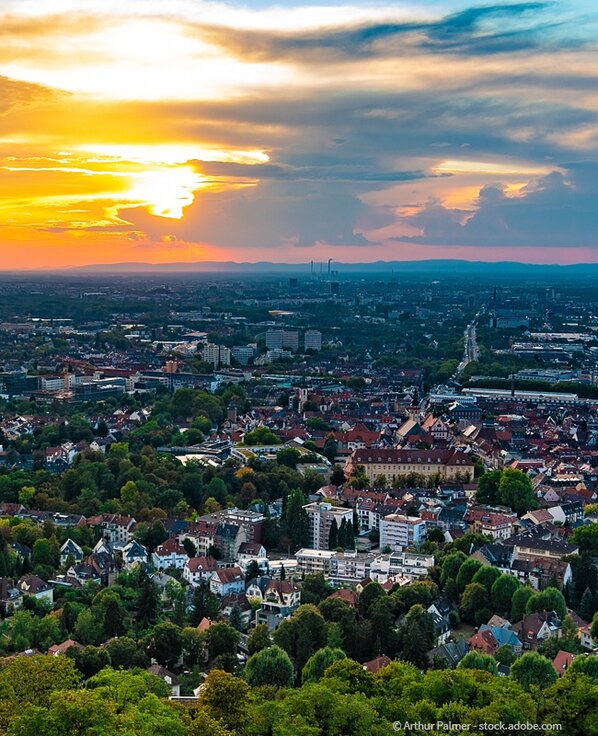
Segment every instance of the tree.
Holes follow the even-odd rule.
[[[442,545],[445,541],[444,532],[438,527],[433,527],[429,532],[426,537],[427,541],[434,542]]]
[[[338,487],[344,485],[346,479],[345,478],[344,471],[340,465],[334,465],[331,471],[330,479],[330,483]]]
[[[490,595],[494,583],[501,575],[500,571],[496,567],[488,565],[483,565],[475,574],[472,579],[473,582],[482,584],[487,590]]]
[[[442,564],[440,579],[441,585],[444,587],[449,580],[456,580],[459,571],[462,564],[467,560],[467,556],[461,551],[449,553]]]
[[[507,666],[510,666],[516,657],[511,646],[506,644],[501,646],[494,652],[494,657],[499,664]]]
[[[221,670],[212,670],[205,681],[201,696],[201,703],[203,707],[211,717],[220,722],[228,729],[240,734],[244,733],[247,720],[248,708],[249,686],[245,681]]]
[[[501,477],[501,470],[493,470],[483,474],[479,479],[476,494],[476,499],[477,503],[481,504],[496,505],[499,501],[499,485]]]
[[[2,698],[14,702],[20,707],[27,705],[38,705],[46,708],[49,703],[52,693],[56,691],[75,690],[80,686],[81,677],[75,666],[74,662],[69,657],[54,657],[47,655],[38,655],[30,657],[16,657],[0,670],[0,690]]]
[[[250,655],[254,654],[266,648],[271,646],[272,642],[270,637],[269,630],[266,624],[257,624],[248,638],[248,650]]]
[[[374,689],[374,678],[369,672],[365,671],[362,665],[351,659],[345,658],[336,660],[325,671],[323,677],[327,680],[333,680],[342,684],[343,691],[351,693],[362,693],[367,696],[371,695]]]
[[[83,609],[78,615],[76,624],[73,632],[76,640],[84,644],[98,645],[104,640],[105,636],[100,621],[94,615],[92,609]]]
[[[561,620],[567,615],[567,607],[565,599],[562,593],[557,588],[551,587],[547,587],[541,592],[533,594],[528,600],[526,604],[526,613],[543,612],[555,611]]]
[[[282,443],[282,441],[276,434],[266,427],[257,427],[256,429],[248,433],[244,437],[244,443],[249,446],[261,446],[278,445]]]
[[[302,582],[301,587],[301,603],[305,604],[310,603],[316,605],[329,596],[333,592],[333,588],[327,581],[322,573],[314,573],[306,576]]]
[[[147,658],[139,649],[137,643],[129,637],[121,636],[120,637],[112,639],[104,646],[110,658],[111,666],[115,669],[126,669],[135,666],[143,667]]]
[[[432,617],[423,606],[417,604],[410,609],[398,631],[398,642],[403,659],[415,665],[421,669],[427,669],[428,665],[427,652],[434,646],[436,638],[434,623]]]
[[[159,594],[156,586],[142,567],[137,574],[137,585],[138,593],[136,599],[136,619],[138,626],[142,629],[156,622],[159,602]]]
[[[328,550],[334,550],[338,545],[338,525],[335,517],[333,519],[330,526],[328,538]]]
[[[235,629],[240,632],[243,631],[244,627],[240,608],[236,605],[234,605],[231,610],[229,618],[229,624]]]
[[[482,585],[478,583],[470,583],[464,590],[459,607],[459,612],[462,619],[472,624],[479,625],[488,621],[492,613],[488,608],[488,594],[486,588]]]
[[[161,665],[171,668],[175,667],[182,653],[183,647],[183,642],[182,631],[180,627],[170,622],[162,622],[154,626],[148,641],[148,653],[152,657]]]
[[[511,612],[511,604],[513,596],[520,586],[519,582],[514,576],[507,574],[501,574],[492,585],[490,592],[491,596],[492,606],[497,613],[503,616],[510,616]]]
[[[587,587],[584,591],[581,598],[578,609],[581,618],[586,621],[591,621],[598,608],[598,595],[594,593]]]
[[[534,687],[542,689],[547,687],[552,684],[557,680],[557,674],[550,660],[542,656],[536,652],[527,652],[514,662],[511,668],[510,673],[513,679],[521,685],[524,689],[529,690]]]
[[[208,583],[203,581],[193,590],[192,606],[193,610],[192,617],[192,622],[196,625],[204,618],[215,620],[218,615],[220,607],[220,602],[217,596],[211,591]]]
[[[300,489],[294,489],[289,495],[287,499],[286,510],[286,519],[292,553],[300,548],[309,545],[309,523],[307,514],[304,509],[305,501],[303,493]]]
[[[502,471],[499,483],[498,490],[500,502],[504,505],[508,506],[520,516],[526,513],[530,510],[536,507],[532,483],[529,477],[517,468],[507,468]]]
[[[252,687],[258,687],[264,685],[272,685],[276,687],[292,687],[294,680],[294,672],[293,665],[287,653],[280,646],[272,645],[257,652],[248,659],[245,669],[245,678]]]
[[[56,568],[59,561],[57,551],[49,539],[41,538],[34,542],[31,554],[31,563],[34,569],[38,566],[52,568]]]
[[[516,622],[520,621],[524,617],[528,600],[534,595],[534,591],[531,587],[526,585],[527,586],[521,586],[513,593],[511,605],[511,621]]]
[[[197,550],[195,545],[192,540],[187,537],[183,539],[182,545],[186,552],[189,558],[193,558],[197,556]]]
[[[498,665],[496,659],[489,655],[474,651],[469,651],[458,664],[458,669],[473,669],[486,671],[494,675],[498,675]]]
[[[475,574],[482,568],[482,563],[475,559],[469,558],[463,562],[459,569],[456,579],[457,588],[461,594],[464,591],[467,585],[471,583]]]
[[[386,593],[380,584],[376,582],[371,582],[364,588],[359,598],[358,605],[358,609],[361,616],[368,619],[370,614],[370,609],[374,602],[378,599],[386,596]]]
[[[301,605],[291,617],[284,620],[273,633],[274,643],[284,649],[294,662],[298,672],[302,670],[305,664],[315,651],[325,646],[327,641],[327,633],[326,624],[318,609],[313,605]]]
[[[83,649],[72,646],[67,651],[67,655],[73,658],[78,669],[83,675],[85,679],[91,678],[104,668],[110,665],[110,658],[108,652],[104,648],[92,646],[88,646]]]
[[[336,661],[347,658],[343,650],[338,648],[324,647],[313,654],[306,663],[302,671],[302,683],[313,682],[318,682],[323,676],[328,667]]]
[[[236,655],[238,645],[240,638],[239,632],[227,623],[219,622],[209,627],[206,633],[206,642],[212,659],[221,655],[229,654]]]

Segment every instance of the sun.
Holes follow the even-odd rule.
[[[193,203],[195,192],[204,185],[203,177],[189,166],[158,169],[140,172],[132,175],[133,184],[128,193],[128,197],[148,207],[150,213],[164,218],[181,219],[185,208]]]

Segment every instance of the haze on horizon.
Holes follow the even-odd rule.
[[[598,10],[591,0],[473,3],[453,0],[351,4],[349,0],[271,4],[258,0],[242,3],[196,0],[88,0],[83,8],[72,0],[0,0],[0,269],[45,268],[126,261],[159,263],[210,260],[306,262],[331,258],[346,262],[448,258],[555,263],[598,262]]]

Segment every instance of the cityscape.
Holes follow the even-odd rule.
[[[564,736],[598,736],[598,116],[597,7],[591,1],[407,0],[151,0],[1,0],[0,19],[0,736],[371,736],[558,732]]]
[[[112,688],[138,688],[147,695],[133,708],[138,719],[150,706],[182,733],[244,733],[246,713],[256,720],[246,733],[262,733],[259,721],[275,705],[271,718],[317,723],[321,733],[379,733],[405,723],[454,722],[457,701],[460,723],[507,722],[566,726],[565,733],[591,733],[592,714],[570,713],[564,693],[591,700],[598,632],[598,307],[593,275],[523,276],[500,272],[449,275],[443,267],[354,273],[335,263],[279,274],[88,273],[14,274],[0,278],[0,489],[2,650],[7,698],[28,697],[28,682],[13,686],[12,677],[39,678],[47,703],[35,706],[41,718],[61,718],[64,683],[83,714],[98,697],[105,709]],[[303,694],[330,703],[320,715],[305,716]],[[385,690],[407,680],[413,694],[385,700]],[[334,732],[320,720],[336,719]],[[461,702],[463,688],[476,694]]]

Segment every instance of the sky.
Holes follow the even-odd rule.
[[[471,3],[451,0],[420,0],[414,2],[323,0],[319,3],[254,0],[244,3],[191,0],[0,0],[0,269],[54,268],[97,263],[223,260],[277,262],[407,260],[445,258],[543,263],[598,263],[598,7],[594,0]]]

